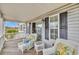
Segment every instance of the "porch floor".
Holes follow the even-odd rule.
[[[12,39],[7,41],[6,41],[4,45],[4,47],[1,54],[4,55],[22,55],[22,52],[19,50],[17,45],[19,41],[20,43],[21,39]],[[24,51],[24,55],[36,55],[36,51],[35,53],[34,48],[32,48],[32,49],[28,51],[26,50]]]

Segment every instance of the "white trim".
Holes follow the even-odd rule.
[[[34,22],[31,22],[30,34],[32,34],[32,23]]]
[[[58,15],[60,13],[55,14],[48,17],[53,17]]]
[[[42,21],[42,40],[45,40],[45,23],[46,22]]]
[[[49,41],[50,39],[50,17],[51,17],[53,16],[49,16]]]
[[[29,29],[31,35],[32,33],[32,23],[34,22],[30,22],[29,26],[31,27]]]
[[[60,13],[58,13],[58,40],[60,37]]]

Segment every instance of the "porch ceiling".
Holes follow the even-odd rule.
[[[20,21],[26,21],[31,20],[36,17],[41,15],[47,12],[55,9],[61,6],[65,5],[65,3],[17,3],[19,4],[15,3],[14,4],[12,3],[8,4],[10,3],[7,4],[3,3],[4,4],[0,4],[0,7],[4,15],[4,16],[7,20]]]

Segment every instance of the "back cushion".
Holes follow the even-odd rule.
[[[76,45],[68,40],[61,39],[57,39],[59,40],[56,40],[56,42],[54,46],[55,48],[55,54],[58,55],[76,55],[77,53],[77,45]]]
[[[30,34],[30,36],[29,34],[27,38],[30,40],[35,41],[36,41],[37,37],[36,38],[36,34]]]

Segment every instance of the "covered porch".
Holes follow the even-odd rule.
[[[77,52],[79,52],[78,50],[79,46],[79,35],[78,37],[79,33],[79,5],[78,3],[74,4],[70,3],[68,4],[62,3],[64,4],[60,3],[59,4],[57,3],[53,3],[39,4],[41,3],[35,4],[30,4],[32,3],[28,4],[0,4],[1,5],[0,10],[1,8],[0,13],[0,40],[1,44],[0,42],[0,54],[5,55],[38,55],[51,54],[51,48],[52,49],[53,52],[54,50],[52,48],[55,44],[57,42],[59,42],[58,38],[59,39],[64,39],[62,40],[59,41],[65,42],[63,40],[70,41],[73,42],[73,41],[78,44],[75,45],[78,45],[76,49],[78,49]],[[7,21],[18,22],[18,31],[13,38],[10,38],[10,40],[6,40],[5,33],[5,29],[4,22]],[[38,35],[34,37],[36,37],[36,41],[34,42],[33,43],[33,47],[28,50],[29,49],[26,49],[22,51],[18,48],[18,43],[26,41],[23,39],[28,39],[29,35],[32,35],[30,34],[34,34]],[[43,44],[45,45],[43,48],[43,45],[42,46],[42,48],[39,49],[43,49],[38,53],[38,49],[37,51],[36,48],[37,46],[36,47],[35,43],[38,42],[37,44],[39,47],[42,44]],[[41,43],[39,43],[40,41]],[[68,42],[67,43],[68,45]]]

